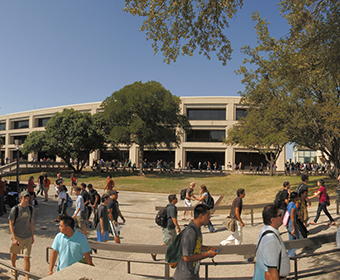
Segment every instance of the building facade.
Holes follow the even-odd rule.
[[[237,122],[240,118],[246,114],[246,110],[240,103],[240,97],[181,97],[181,112],[187,115],[190,121],[192,128],[192,132],[182,135],[182,141],[179,147],[170,151],[167,149],[160,149],[157,151],[145,151],[144,158],[149,162],[165,161],[177,168],[180,161],[181,167],[185,168],[188,164],[195,169],[199,168],[199,162],[202,169],[204,164],[209,162],[213,170],[214,164],[220,169],[226,169],[227,163],[238,165],[241,161],[243,167],[248,167],[251,161],[254,167],[260,165],[261,163],[266,164],[264,156],[255,151],[236,146],[228,146],[223,143],[223,138],[226,137],[227,130]],[[30,132],[43,130],[47,122],[56,112],[60,112],[66,108],[72,108],[81,112],[89,112],[94,114],[100,111],[101,102],[88,103],[41,109],[11,114],[0,116],[0,135],[3,139],[5,144],[1,148],[1,157],[5,159],[12,158],[16,158],[19,148],[16,144],[16,140],[20,140],[22,144]],[[103,152],[97,151],[89,155],[89,162],[95,159],[102,159],[107,160],[118,159],[119,161],[128,160],[137,164],[138,160],[139,150],[137,144],[130,147],[121,146],[119,152],[107,150]],[[284,166],[286,155],[286,150],[284,149],[277,162],[277,170],[284,170]],[[45,155],[40,154],[29,154],[27,159],[41,160]]]

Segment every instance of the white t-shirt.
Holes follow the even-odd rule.
[[[65,191],[63,189],[63,191],[59,193],[58,198],[58,205],[61,205],[62,204],[62,200],[64,197],[64,203],[67,203],[67,196]]]
[[[76,199],[76,207],[75,211],[73,215],[75,215],[78,209],[80,209],[80,210],[77,215],[78,216],[82,215],[81,214],[81,211],[84,211],[84,200],[82,196],[82,195],[79,194]]]
[[[254,275],[253,280],[265,280],[265,271],[268,271],[268,268],[275,268],[280,269],[280,276],[285,276],[289,275],[290,271],[290,263],[289,258],[287,254],[285,246],[280,236],[279,231],[272,227],[268,225],[264,225],[260,232],[258,239],[258,243],[264,231],[270,230],[275,233],[269,233],[264,236],[261,241],[256,253],[256,261]],[[280,251],[281,253],[281,264],[279,264]]]

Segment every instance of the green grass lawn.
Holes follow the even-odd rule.
[[[236,190],[243,187],[246,191],[246,197],[243,199],[245,204],[267,203],[274,200],[276,193],[282,188],[282,184],[286,179],[290,182],[293,192],[301,181],[299,176],[271,176],[249,175],[235,174],[224,176],[217,174],[149,174],[142,176],[126,172],[111,172],[117,190],[163,193],[175,193],[179,195],[181,190],[188,187],[190,182],[194,181],[196,184],[194,195],[199,195],[199,186],[203,184],[208,188],[212,195],[225,195],[222,204],[230,204],[236,196]],[[78,185],[83,182],[87,184],[92,183],[95,189],[103,189],[106,184],[108,174],[104,173],[89,171],[85,171],[77,175],[78,179]],[[335,195],[337,183],[336,179],[330,179],[325,175],[321,176],[311,176],[309,184],[309,196],[317,189],[317,180],[321,178],[325,180],[329,195]],[[61,173],[64,178],[66,187],[70,185],[70,171],[66,171]],[[30,175],[34,175],[36,184],[39,173],[27,174],[19,176],[21,181],[27,181]],[[46,173],[50,178],[52,186],[58,172],[51,173]],[[15,176],[11,176],[3,179],[8,179],[15,180]]]

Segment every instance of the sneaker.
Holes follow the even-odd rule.
[[[220,242],[221,247],[222,246],[225,246],[231,242],[224,240]]]

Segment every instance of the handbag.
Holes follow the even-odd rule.
[[[285,228],[286,226],[287,228],[288,224],[290,217],[289,212],[287,209],[286,211],[283,218],[282,224]]]
[[[233,217],[227,216],[223,222],[223,224],[229,231],[234,232],[235,232],[236,228],[236,217]]]

